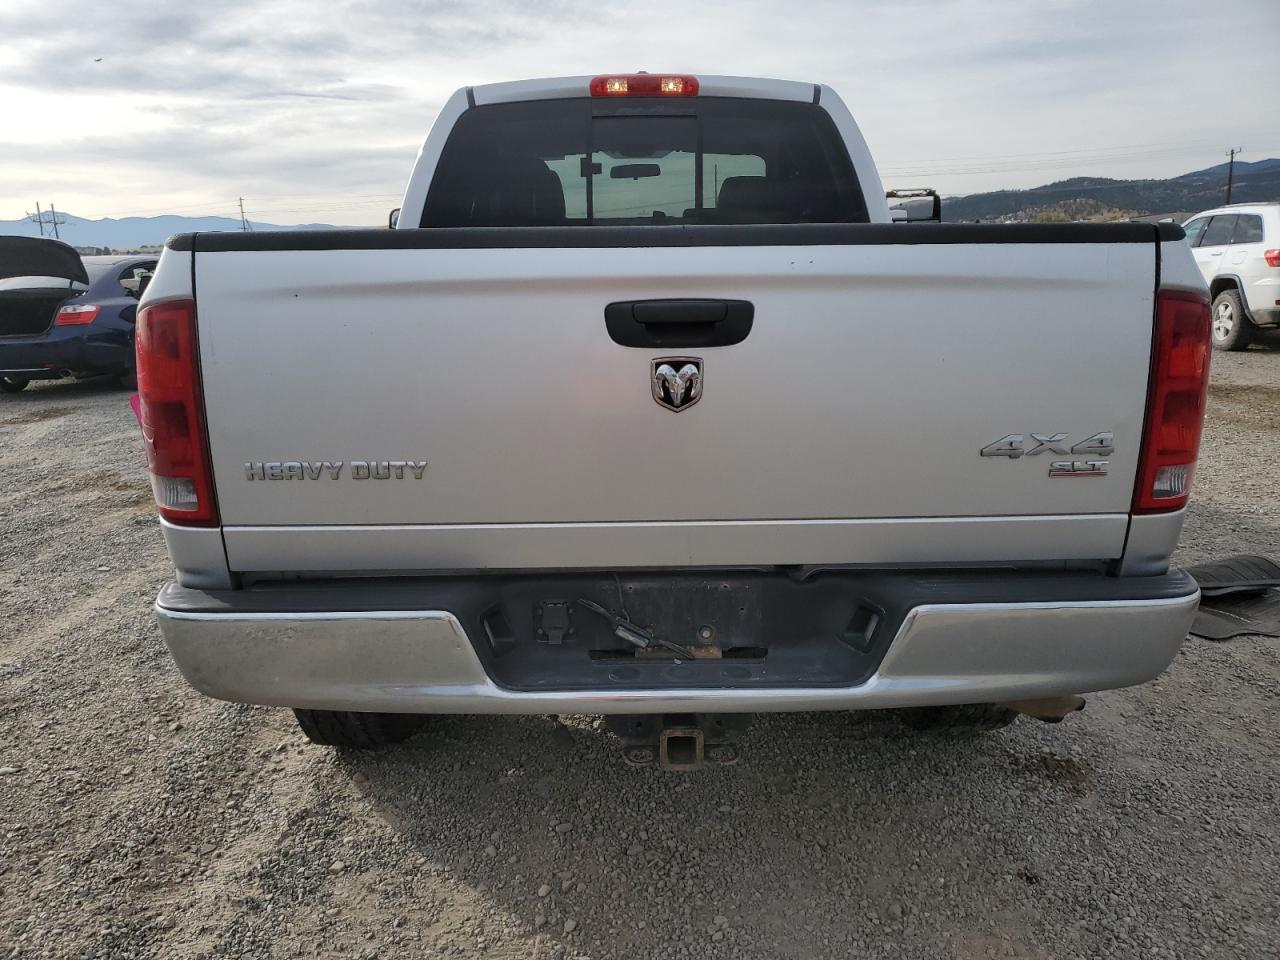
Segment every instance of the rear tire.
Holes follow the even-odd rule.
[[[1246,349],[1253,340],[1256,329],[1245,313],[1240,295],[1235,289],[1222,290],[1213,301],[1212,314],[1212,342],[1215,349],[1226,351],[1241,351]]]
[[[328,746],[367,749],[388,746],[405,741],[421,729],[426,719],[423,715],[409,714],[295,709],[294,713],[300,728],[312,743]]]
[[[125,390],[136,391],[138,385],[136,371],[130,371],[121,374],[117,378],[120,386]]]
[[[0,377],[0,392],[9,393],[16,393],[22,391],[29,385],[30,381],[26,379],[20,378]]]
[[[925,732],[967,731],[972,732],[987,732],[1007,727],[1017,719],[1017,712],[1006,707],[989,703],[969,704],[912,708],[899,710],[899,717],[906,725],[915,730]]]

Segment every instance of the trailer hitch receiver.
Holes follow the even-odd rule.
[[[680,772],[696,770],[708,763],[727,765],[736,763],[739,757],[737,737],[750,723],[751,715],[735,714],[669,714],[665,715],[619,715],[606,717],[606,726],[622,740],[624,758],[629,764],[639,766],[654,764],[664,770]]]

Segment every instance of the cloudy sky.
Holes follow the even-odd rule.
[[[18,218],[39,201],[88,218],[166,213],[235,215],[239,196],[253,220],[377,225],[397,200],[422,137],[443,100],[458,86],[527,77],[644,69],[792,78],[833,84],[857,116],[889,186],[933,185],[950,194],[1038,184],[1078,175],[1137,177],[1173,175],[1221,162],[1228,146],[1245,147],[1244,160],[1280,156],[1280,103],[1275,78],[1280,25],[1278,0],[968,0],[956,3],[782,0],[581,2],[501,0],[26,0],[2,0],[0,12],[0,220]]]

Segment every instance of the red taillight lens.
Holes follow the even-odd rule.
[[[198,357],[195,305],[190,299],[155,303],[139,310],[136,327],[136,351],[141,425],[153,490],[160,515],[173,523],[215,527],[219,522],[210,469]]]
[[[590,96],[595,97],[623,97],[698,96],[699,83],[696,77],[686,75],[642,74],[610,75],[594,77],[590,84]]]
[[[1280,267],[1280,249],[1265,250],[1263,255],[1266,262],[1270,267]]]
[[[71,304],[62,307],[55,316],[55,326],[83,325],[91,323],[96,317],[100,311],[100,307],[96,305],[80,304]]]
[[[1200,294],[1162,290],[1157,294],[1153,353],[1145,425],[1133,505],[1133,512],[1142,514],[1175,511],[1187,503],[1200,441],[1208,382],[1210,350],[1210,308],[1208,300]]]

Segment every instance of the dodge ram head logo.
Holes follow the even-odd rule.
[[[653,397],[658,404],[673,411],[679,412],[695,404],[701,398],[703,381],[703,362],[701,358],[687,357],[668,357],[651,360],[651,384]]]

